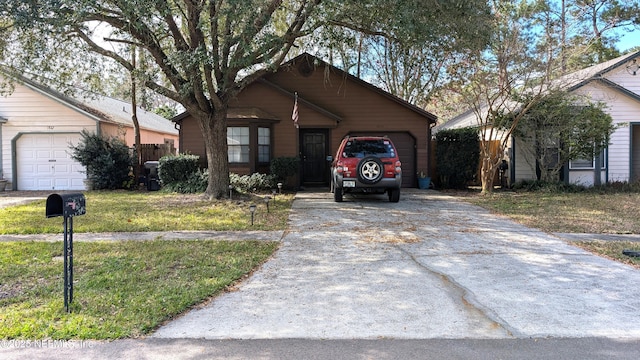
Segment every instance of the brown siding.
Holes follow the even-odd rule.
[[[194,155],[200,156],[200,162],[202,166],[206,166],[206,153],[202,133],[197,122],[190,118],[188,118],[180,124],[180,132],[181,136],[179,144],[180,153],[188,153]]]
[[[332,155],[344,136],[351,133],[406,133],[415,140],[415,160],[411,159],[411,174],[404,175],[413,178],[418,169],[428,169],[430,151],[429,146],[429,120],[426,116],[364,84],[331,67],[325,68],[322,64],[306,76],[302,75],[295,64],[281,68],[278,72],[264,77],[267,81],[287,91],[281,91],[265,83],[257,82],[250,85],[230,103],[230,107],[255,107],[275,116],[280,122],[273,124],[273,157],[288,156],[299,156],[299,130],[295,128],[291,119],[294,101],[292,94],[297,91],[299,98],[299,125],[301,129],[329,129],[329,145],[326,155]],[[197,125],[188,117],[182,121],[181,134],[181,149],[196,154],[204,153],[204,145]],[[324,112],[308,105],[304,100],[324,110]],[[412,178],[411,184],[416,184]]]

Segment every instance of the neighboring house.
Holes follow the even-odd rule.
[[[11,183],[9,189],[18,190],[85,190],[83,179],[87,178],[83,167],[70,157],[70,145],[78,145],[83,130],[108,136],[119,136],[131,147],[135,143],[131,104],[115,99],[104,97],[88,99],[74,99],[25,78],[20,78],[12,92],[5,96],[0,96],[0,171]],[[178,144],[178,133],[173,123],[157,115],[138,108],[137,113],[140,126],[141,143],[161,144],[168,143]]]
[[[282,65],[275,73],[270,73],[247,87],[231,103],[228,112],[228,153],[231,171],[239,174],[268,173],[270,160],[279,157],[297,157],[301,159],[300,173],[297,179],[298,185],[329,185],[330,164],[327,160],[327,156],[334,156],[341,139],[347,135],[386,135],[393,141],[397,148],[402,163],[404,187],[416,187],[416,172],[429,169],[431,127],[437,119],[434,115],[415,106],[337,68],[332,66],[309,54],[303,54]],[[202,135],[196,122],[186,112],[172,119],[180,126],[180,151],[200,155],[202,164],[206,164],[206,157]],[[298,97],[299,129],[294,126],[292,116],[296,92]]]
[[[585,97],[593,102],[602,102],[605,106],[604,111],[610,114],[617,128],[611,137],[609,147],[595,159],[579,159],[566,164],[563,174],[564,182],[592,186],[599,173],[601,183],[620,181],[631,182],[640,180],[640,52],[634,52],[564,76],[554,81],[553,85]],[[530,152],[524,151],[525,144],[519,139],[515,138],[510,140],[510,146],[505,157],[509,159],[510,182],[535,179],[535,161],[529,156]],[[434,131],[478,125],[473,111],[467,111],[445,123],[436,127]]]

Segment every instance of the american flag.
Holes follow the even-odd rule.
[[[299,116],[298,115],[298,101],[297,103],[298,98],[297,93],[295,93],[295,97],[293,110],[292,117],[293,122],[296,129],[299,128],[298,121]]]

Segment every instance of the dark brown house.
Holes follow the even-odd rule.
[[[396,145],[403,166],[403,187],[416,187],[416,173],[429,170],[431,127],[435,124],[436,116],[337,68],[309,54],[303,54],[282,65],[275,73],[268,74],[242,91],[237,98],[231,101],[228,113],[228,138],[230,171],[240,174],[250,174],[256,172],[269,173],[269,160],[279,157],[297,157],[301,159],[300,173],[297,180],[300,185],[329,185],[329,170],[328,156],[333,156],[342,138],[347,135],[387,135]],[[179,147],[182,152],[189,152],[205,159],[204,142],[197,124],[186,112],[172,119],[179,125]],[[297,129],[292,120],[296,92],[299,118]]]

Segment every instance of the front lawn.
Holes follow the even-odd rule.
[[[534,191],[530,192],[497,192],[492,195],[484,196],[472,192],[464,194],[464,199],[468,201],[497,213],[507,216],[525,225],[547,232],[589,233],[628,234],[640,234],[640,193],[623,192],[619,193],[603,193],[595,191],[591,191],[574,193]]]
[[[202,230],[281,230],[285,228],[293,198],[292,194],[280,194],[269,202],[269,212],[262,197],[245,195],[232,200],[208,200],[199,195],[192,195],[156,192],[105,191],[91,191],[85,193],[86,201],[86,214],[76,218],[74,222],[74,232],[134,232],[157,231]],[[45,214],[45,199],[28,204],[0,209],[0,234],[23,234],[58,233],[62,231],[62,218],[58,217],[46,219]],[[251,226],[251,215],[248,206],[253,203],[257,205],[253,226]]]
[[[582,192],[547,192],[543,191],[519,192],[497,192],[488,196],[483,196],[476,192],[462,192],[452,193],[472,203],[483,207],[493,212],[510,218],[522,224],[551,233],[585,233],[608,234],[640,234],[640,193],[632,192],[601,192],[594,190]],[[622,241],[592,241],[588,242],[574,242],[574,244],[595,254],[640,268],[640,258],[627,256],[621,252],[626,249],[640,251],[640,242]]]
[[[0,248],[0,339],[112,339],[142,336],[149,333],[164,322],[226,289],[268,259],[279,245],[275,242],[239,241],[165,241],[78,242],[74,246],[74,300],[69,314],[64,311],[62,244],[43,242],[4,242]]]

